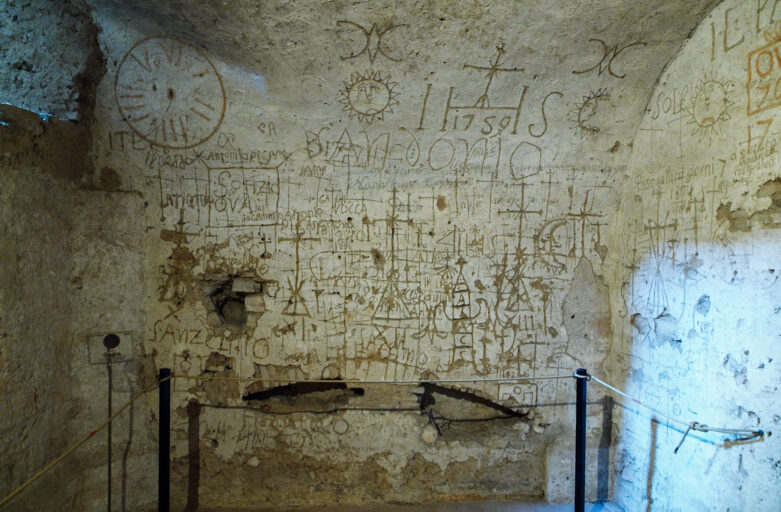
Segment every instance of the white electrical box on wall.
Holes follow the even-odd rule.
[[[111,331],[113,332],[94,333],[87,336],[89,359],[90,364],[106,364],[109,360],[113,363],[125,362],[133,359],[133,352],[132,333],[129,331]],[[116,335],[119,340],[118,346],[108,349],[103,341],[111,334]]]

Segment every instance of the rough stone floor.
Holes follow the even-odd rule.
[[[289,509],[283,512],[416,512],[573,512],[573,504],[554,504],[523,502],[481,502],[479,503],[459,503],[412,505],[376,505],[360,507],[319,507],[300,509]],[[608,503],[602,504],[586,504],[585,512],[624,512],[616,505]],[[245,510],[240,511],[229,509],[204,509],[204,512],[250,512]],[[271,509],[261,509],[266,512]]]

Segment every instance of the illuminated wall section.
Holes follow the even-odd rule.
[[[620,278],[612,283],[616,340],[616,379],[625,372],[625,384],[631,395],[677,421],[766,431],[763,440],[747,444],[721,442],[734,436],[692,432],[675,455],[685,427],[669,428],[664,418],[632,404],[622,409],[617,467],[617,496],[626,510],[694,511],[727,510],[778,510],[781,506],[781,418],[777,404],[781,372],[781,284],[781,164],[779,157],[781,50],[780,12],[772,2],[727,1],[718,7],[700,26],[663,75],[651,97],[635,143],[628,176],[623,185],[621,219],[613,235]]]

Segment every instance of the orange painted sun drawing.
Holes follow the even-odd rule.
[[[383,77],[379,71],[367,71],[362,73],[356,72],[351,75],[350,80],[344,82],[344,87],[340,92],[339,102],[343,104],[343,110],[347,111],[350,118],[357,118],[359,122],[371,123],[378,120],[383,120],[386,113],[392,113],[395,106],[399,104],[397,99],[398,93],[394,90],[399,84],[391,80],[390,75]]]

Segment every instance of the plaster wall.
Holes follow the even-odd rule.
[[[58,179],[33,165],[18,153],[30,141],[23,126],[33,132],[42,130],[42,121],[37,115],[4,109],[2,119],[14,126],[15,134],[6,126],[0,127],[3,132],[0,210],[0,274],[3,285],[0,291],[0,391],[4,411],[0,423],[0,451],[5,455],[0,469],[0,494],[5,495],[48,462],[52,454],[64,449],[68,433],[60,431],[71,411],[69,390],[59,385],[70,377],[71,346],[67,341],[70,324],[70,305],[67,300],[70,245],[67,235],[72,227],[70,212],[71,198]],[[52,497],[26,496],[20,506],[42,506],[46,508],[58,505],[61,501]],[[63,468],[43,483],[61,482],[67,470]],[[66,502],[75,490],[63,485],[61,498]]]
[[[91,128],[95,89],[105,70],[97,40],[97,30],[86,4],[77,2],[43,1],[35,2],[3,2],[1,19],[4,41],[0,63],[0,174],[2,195],[0,241],[2,278],[0,314],[0,390],[3,412],[0,416],[0,493],[3,497],[100,424],[106,416],[106,365],[93,365],[87,335],[114,330],[140,331],[143,324],[143,259],[139,256],[143,223],[133,223],[144,203],[138,194],[123,188],[120,177],[110,169],[96,172],[93,166]],[[7,505],[8,510],[87,510],[106,506],[106,434],[92,440]],[[135,411],[135,405],[114,427],[114,504],[124,510],[137,510],[152,503],[151,483],[155,476],[146,477],[145,469],[154,459],[153,418]],[[138,351],[132,363],[114,365],[114,403],[123,402],[142,387],[144,354]],[[147,385],[153,382],[154,366],[150,364]],[[141,408],[145,412],[155,404],[151,399]]]
[[[694,31],[716,2],[614,2],[422,2],[412,4],[330,2],[311,8],[284,2],[125,2],[92,2],[88,44],[76,41],[53,83],[41,69],[18,84],[63,84],[57,96],[42,94],[41,104],[62,109],[75,132],[55,132],[58,145],[33,145],[23,162],[39,174],[11,174],[13,165],[4,160],[4,179],[34,200],[7,204],[4,220],[21,210],[63,249],[55,263],[22,255],[25,267],[52,266],[58,289],[30,299],[67,304],[46,319],[45,330],[66,329],[55,359],[18,349],[28,323],[13,324],[2,353],[53,369],[43,379],[69,379],[69,394],[51,402],[66,433],[35,435],[48,442],[74,439],[104,417],[105,366],[91,364],[86,339],[91,332],[130,331],[135,360],[116,367],[116,403],[153,384],[159,367],[174,369],[173,497],[176,508],[244,507],[516,497],[571,501],[572,379],[443,386],[343,385],[276,387],[299,379],[377,379],[557,377],[582,366],[652,400],[663,387],[673,415],[777,423],[764,402],[774,391],[771,313],[776,225],[772,109],[740,117],[746,53],[763,45],[761,33],[781,17],[772,4],[725,4]],[[727,448],[688,438],[689,463],[702,472],[678,479],[678,459],[647,455],[650,436],[665,451],[678,435],[626,409],[620,415],[619,495],[628,509],[677,506],[656,496],[680,494],[701,510],[753,509],[776,505],[742,470],[778,481],[764,444]],[[137,402],[115,430],[114,497],[124,511],[154,508],[156,400],[151,395]],[[588,498],[611,497],[612,403],[591,386]],[[105,446],[90,443],[74,461],[76,480],[62,507],[96,511],[105,507]],[[713,476],[718,502],[686,487],[707,477],[702,445],[713,465],[746,487],[739,493]],[[706,401],[695,386],[706,379],[714,387],[727,381],[723,401]],[[734,349],[732,335],[748,326],[760,341]],[[72,55],[82,55],[91,79],[73,81]],[[52,210],[50,224],[30,213],[35,197]],[[68,108],[69,83],[79,83],[79,109]],[[750,124],[756,151],[740,156]],[[53,164],[64,186],[57,190],[45,175]],[[245,380],[185,380],[187,376]],[[5,419],[9,433],[24,428]],[[706,100],[723,89],[722,103]],[[20,59],[8,53],[6,67]]]
[[[683,426],[638,406],[625,407],[621,412],[616,493],[625,510],[693,511],[778,510],[781,506],[781,488],[778,397],[781,324],[778,277],[781,182],[778,159],[778,76],[779,6],[773,2],[726,1],[713,11],[700,25],[676,59],[667,68],[654,91],[634,143],[613,242],[616,271],[610,275],[617,369],[626,374],[625,385],[631,394]],[[736,437],[692,431],[675,454],[688,423],[694,421],[717,427],[765,430],[764,438],[747,443],[724,442]]]
[[[228,38],[223,17],[208,18],[208,8],[168,4],[159,8],[173,19],[164,27],[117,8],[97,13],[108,74],[98,89],[94,137],[96,168],[116,169],[127,189],[139,191],[144,200],[145,320],[139,350],[176,373],[174,400],[174,497],[181,506],[257,506],[529,496],[557,501],[571,499],[572,379],[430,387],[365,385],[329,389],[273,388],[299,378],[385,379],[535,377],[569,376],[577,366],[600,372],[609,349],[611,310],[605,277],[606,227],[619,202],[615,181],[624,171],[633,136],[657,75],[707,9],[707,1],[685,9],[660,4],[654,17],[645,6],[598,2],[456,4],[429,2],[401,9],[385,3],[332,3],[310,10],[273,2],[260,7],[237,6]],[[589,497],[609,497],[608,457],[593,448]],[[594,391],[592,447],[605,446],[601,394]],[[251,380],[184,380],[187,375]],[[637,22],[619,26],[606,21],[614,16]]]
[[[0,30],[3,40],[0,56],[0,204],[0,391],[3,412],[0,416],[0,451],[4,454],[0,467],[0,494],[5,495],[37,471],[67,446],[73,406],[69,387],[61,384],[70,380],[72,346],[70,342],[71,306],[69,299],[72,216],[73,207],[71,172],[87,159],[79,149],[88,146],[89,139],[84,130],[40,113],[52,114],[71,119],[78,118],[78,76],[88,67],[89,27],[83,11],[50,5],[25,5],[21,2],[4,2],[0,9]],[[76,465],[68,462],[41,480],[41,486],[58,486],[58,494],[39,493],[22,495],[15,505],[21,510],[69,508],[79,491],[79,486],[67,478]],[[62,51],[47,61],[43,58],[55,45]],[[58,161],[65,149],[73,155],[68,162]]]

